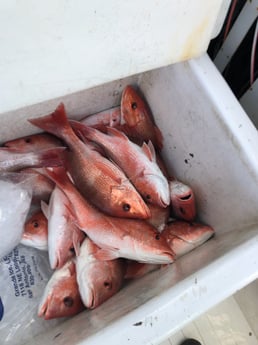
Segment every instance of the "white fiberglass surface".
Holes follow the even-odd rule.
[[[205,55],[198,59],[155,70],[71,95],[2,115],[1,139],[7,136],[4,128],[13,130],[12,136],[23,135],[36,130],[26,123],[25,118],[41,115],[53,110],[61,99],[65,104],[69,115],[78,118],[119,104],[122,88],[128,84],[138,85],[149,103],[157,123],[164,135],[164,146],[163,155],[172,173],[179,179],[191,185],[196,195],[199,219],[215,227],[216,235],[209,242],[178,260],[175,264],[153,273],[124,287],[119,293],[94,311],[82,313],[52,331],[33,340],[32,344],[100,344],[104,338],[107,343],[118,344],[124,343],[147,344],[164,339],[167,335],[256,278],[258,274],[258,264],[256,257],[258,242],[257,212],[258,204],[257,182],[258,178],[258,137],[254,127],[208,57]]]
[[[6,34],[0,37],[1,49],[3,53],[0,57],[0,80],[1,98],[0,111],[14,110],[24,106],[105,83],[112,80],[198,56],[206,51],[210,40],[222,24],[230,0],[197,0],[193,2],[186,0],[177,1],[163,0],[134,0],[128,1],[110,0],[107,5],[101,0],[77,0],[75,4],[69,1],[47,0],[36,5],[33,0],[27,0],[26,2],[8,1],[1,1],[0,22],[0,30]]]

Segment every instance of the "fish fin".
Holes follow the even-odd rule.
[[[67,214],[67,221],[73,224],[74,222],[75,224],[76,218],[77,220],[75,213],[75,212],[71,204],[71,203],[64,192],[63,191],[63,190],[59,188],[64,195],[64,196],[66,199],[64,203],[64,205],[67,211],[68,211]]]
[[[69,271],[71,276],[74,276],[76,273],[75,263],[74,260],[71,259],[69,263],[67,268],[68,268]]]
[[[94,256],[97,260],[104,261],[108,261],[113,260],[119,257],[119,255],[118,250],[114,248],[115,249],[108,249],[104,248],[106,249],[99,249],[94,255]]]
[[[81,140],[84,144],[88,144],[90,142],[89,139],[87,139],[85,135],[79,130],[76,130],[75,133]]]
[[[143,143],[142,148],[143,153],[147,156],[150,161],[156,161],[156,156],[154,148],[152,144],[150,140],[148,144],[146,144],[146,142]],[[149,144],[150,142],[151,144]],[[154,153],[153,151],[154,149]]]
[[[44,215],[48,220],[49,217],[49,206],[45,201],[41,200],[41,209]]]
[[[68,184],[72,184],[72,183],[68,176],[64,167],[54,167],[52,168],[48,168],[34,169],[43,175],[46,176],[58,185],[59,188],[63,190],[66,185]]]
[[[157,147],[160,151],[163,147],[163,137],[162,133],[158,127],[156,126],[154,126],[156,141]]]
[[[54,148],[42,150],[35,153],[37,156],[36,163],[32,165],[34,166],[41,167],[45,167],[58,166],[63,165],[63,163],[65,159],[65,155],[64,151],[66,150],[66,147],[57,147],[59,148]]]
[[[86,133],[87,135],[87,126],[84,124],[78,121],[74,120],[69,120],[69,122],[73,130],[78,137],[85,143],[89,142],[89,138],[88,140]]]
[[[50,133],[55,135],[60,138],[65,139],[66,137],[65,132],[70,131],[68,132],[73,133],[72,129],[68,121],[66,114],[65,107],[63,103],[60,103],[57,107],[54,112],[49,115],[32,119],[28,119],[29,122],[34,125]]]
[[[73,244],[76,257],[77,256],[79,256],[80,250],[80,245],[83,240],[85,237],[84,233],[75,225],[74,224],[73,234],[73,238],[72,236],[73,242]]]
[[[87,144],[89,148],[93,151],[97,152],[98,153],[102,156],[106,158],[107,158],[106,152],[105,151],[103,146],[103,149],[100,145],[102,144],[97,144],[96,142],[90,141],[92,142],[88,141]]]
[[[71,120],[69,121],[72,126],[72,127],[76,134],[90,149],[99,153],[106,158],[106,154],[103,147],[102,149],[102,145],[103,146],[101,143],[98,139],[99,135],[106,136],[106,134],[95,128],[87,126],[82,123],[81,123],[77,121]]]
[[[107,127],[107,133],[111,136],[119,138],[123,140],[129,140],[127,136],[121,131],[115,128],[111,127]]]
[[[117,176],[117,173],[112,172],[109,166],[106,170],[105,167],[105,161],[103,161],[97,160],[99,161],[95,161],[94,163],[97,169],[103,172],[108,176],[110,177],[117,182],[118,186],[113,186],[110,188],[119,188],[123,181],[121,177]],[[118,169],[122,172],[121,168],[120,168],[112,161],[108,160],[108,163],[112,163]],[[106,157],[102,157],[103,159],[107,159]]]
[[[83,139],[87,141],[85,142],[93,141],[96,139],[99,132],[99,130],[92,127],[90,127],[80,122],[72,120],[69,121],[73,129],[78,136]],[[106,134],[100,133],[104,135]]]
[[[151,152],[152,157],[152,161],[155,161],[156,163],[156,152],[152,142],[151,141],[150,139],[148,142],[148,146]]]

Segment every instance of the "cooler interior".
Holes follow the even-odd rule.
[[[258,139],[256,130],[227,85],[207,55],[196,59],[179,63],[133,76],[28,107],[1,115],[1,137],[2,141],[38,131],[25,120],[53,111],[60,101],[65,103],[69,117],[78,119],[119,104],[122,90],[129,83],[140,89],[149,104],[155,119],[164,136],[164,147],[162,154],[171,172],[179,179],[191,185],[196,194],[199,220],[214,227],[216,233],[215,237],[202,246],[181,258],[173,264],[127,284],[118,294],[93,311],[85,311],[31,340],[30,344],[96,344],[105,341],[111,344],[131,343],[136,344],[159,343],[206,311],[258,277],[257,251],[258,247],[258,195],[257,191],[258,171]],[[30,343],[21,339],[19,343]]]

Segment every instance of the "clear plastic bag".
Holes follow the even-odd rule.
[[[51,328],[64,320],[62,319],[45,321],[37,316],[38,306],[46,285],[53,272],[50,267],[47,252],[43,252],[36,249],[18,245],[12,252],[5,256],[0,261],[0,275],[1,279],[0,288],[0,324],[1,344],[15,345],[26,344],[28,340],[32,338],[43,331]]]
[[[0,230],[0,260],[5,255],[9,254],[12,249],[19,244],[22,236],[25,220],[30,207],[32,195],[32,176],[28,174],[16,173],[1,173],[0,176]]]

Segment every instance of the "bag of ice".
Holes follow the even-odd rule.
[[[4,173],[0,175],[0,259],[11,252],[14,247],[18,245],[21,239],[24,228],[24,224],[30,207],[32,195],[32,177],[28,175],[17,173]]]

